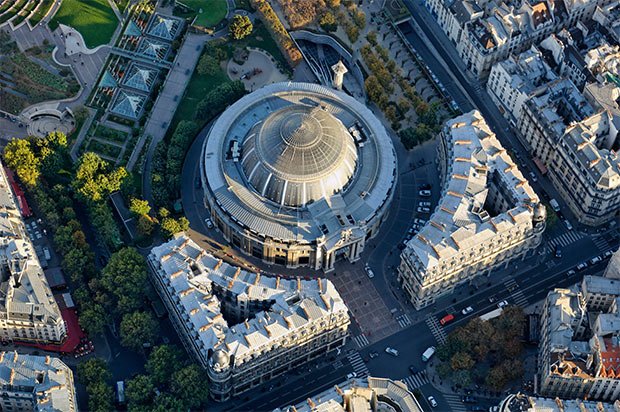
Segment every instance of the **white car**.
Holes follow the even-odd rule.
[[[502,301],[497,304],[497,307],[501,309],[502,308],[503,308],[508,305],[508,302],[505,300]]]
[[[414,221],[414,223],[421,226],[425,224],[426,222],[426,220],[419,218],[415,218]]]
[[[369,266],[365,266],[365,270],[369,278],[374,278],[374,273],[370,267]]]
[[[568,230],[573,230],[573,228],[571,224],[568,220],[563,220],[564,225],[565,225]]]
[[[428,401],[431,405],[434,408],[438,406],[438,404],[434,397],[433,396],[429,396],[427,399]]]
[[[346,377],[346,379],[356,378],[357,376],[356,372],[353,372],[349,373]]]
[[[207,226],[208,229],[212,229],[214,226],[214,225],[211,219],[210,218],[206,218],[204,221],[206,226]]]
[[[390,347],[386,347],[385,352],[392,355],[396,357],[400,354],[399,353],[397,350]]]
[[[583,262],[579,264],[576,267],[576,269],[580,271],[585,269],[586,267],[587,269],[588,264],[585,262]]]
[[[421,206],[417,207],[417,212],[420,213],[430,213],[430,208],[426,207],[422,207]]]
[[[590,264],[594,265],[595,264],[601,261],[603,259],[599,256],[597,256],[595,257],[590,260]]]
[[[423,197],[430,197],[431,195],[431,191],[429,190],[424,189],[419,191],[419,195]]]
[[[466,307],[466,308],[462,310],[462,314],[465,315],[467,315],[473,312],[475,310],[470,306]]]
[[[431,206],[431,202],[425,201],[421,201],[423,202],[419,202],[418,205],[421,206],[425,207],[429,207]]]
[[[532,179],[533,182],[537,182],[538,179],[537,178],[534,172],[530,172],[529,174]]]

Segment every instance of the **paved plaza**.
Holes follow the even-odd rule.
[[[288,80],[288,77],[278,69],[275,59],[265,51],[251,48],[249,52],[247,59],[242,65],[236,63],[233,59],[229,60],[227,67],[227,74],[231,80],[242,80],[247,91],[251,92],[269,84],[280,82]]]

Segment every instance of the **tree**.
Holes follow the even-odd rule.
[[[457,385],[461,387],[467,387],[471,385],[472,383],[471,372],[468,370],[457,370],[452,373],[451,376],[452,381]]]
[[[166,218],[162,219],[161,228],[165,236],[168,238],[172,237],[173,235],[182,231],[183,230],[179,222],[175,219],[171,217]]]
[[[140,406],[147,406],[151,404],[153,400],[154,392],[155,387],[150,376],[146,375],[138,375],[127,381],[125,393],[128,404],[130,410]]]
[[[192,364],[181,369],[174,373],[172,377],[171,391],[177,397],[185,403],[187,409],[196,410],[207,401],[209,393],[207,381],[202,378],[204,374],[198,365]]]
[[[340,0],[327,0],[327,4],[330,8],[335,9],[339,8],[340,6]]]
[[[143,215],[142,215],[138,217],[137,226],[137,232],[140,237],[147,237],[151,235],[153,231],[154,227],[154,223],[152,219],[147,216]]]
[[[250,19],[247,15],[237,15],[239,14],[233,16],[232,22],[229,25],[229,32],[231,37],[235,40],[239,40],[244,38],[251,34],[253,27],[252,23]]]
[[[504,369],[500,364],[490,369],[485,380],[486,385],[490,388],[495,391],[501,391],[504,387],[508,381],[508,377],[507,377]]]
[[[156,319],[148,312],[137,311],[123,316],[120,327],[121,344],[124,346],[137,352],[142,350],[146,346],[152,346],[157,338],[159,331],[159,325]]]
[[[79,158],[73,184],[76,191],[84,200],[97,202],[100,201],[107,195],[115,191],[119,190],[124,179],[128,176],[127,172],[123,167],[108,171],[108,163],[102,159],[96,154],[88,151]]]
[[[154,348],[150,354],[146,365],[146,369],[155,385],[162,385],[170,382],[170,378],[180,367],[181,354],[177,347],[172,345],[161,345]]]
[[[29,141],[25,139],[12,139],[7,145],[4,150],[4,159],[8,167],[14,170],[21,181],[26,185],[31,187],[35,186],[40,175],[40,161],[33,151]]]
[[[89,411],[96,412],[108,412],[115,409],[113,408],[114,393],[112,387],[104,381],[100,381],[87,385],[88,401],[88,405]]]
[[[207,54],[203,54],[203,55],[200,59],[196,69],[199,74],[207,76],[211,76],[215,74],[220,71],[220,67],[219,62],[216,57]]]
[[[354,43],[358,40],[360,31],[359,30],[358,26],[348,23],[347,23],[345,27],[345,31],[350,42]]]
[[[127,247],[115,252],[111,257],[101,274],[101,285],[115,298],[110,300],[116,302],[114,312],[118,314],[123,314],[131,312],[141,307],[143,303],[148,273],[145,258],[134,248]]]
[[[107,315],[105,309],[99,304],[90,302],[91,303],[84,307],[80,314],[79,319],[80,326],[86,331],[88,335],[92,337],[101,334],[103,331],[107,321]]]
[[[363,30],[366,26],[366,17],[365,13],[361,10],[356,10],[353,15],[353,19],[355,23],[360,30]]]
[[[171,394],[164,393],[155,399],[155,404],[152,410],[154,412],[159,412],[180,411],[186,409],[183,401],[172,396]]]
[[[456,352],[452,357],[450,361],[451,366],[453,370],[463,370],[461,369],[467,370],[471,369],[475,363],[469,354],[464,352]]]
[[[102,358],[92,358],[78,364],[77,371],[77,378],[86,385],[102,381],[105,382],[110,380],[112,376],[108,369],[107,364]]]
[[[129,210],[133,213],[138,216],[148,215],[151,209],[149,204],[147,200],[144,200],[135,198],[131,198]]]
[[[376,31],[371,31],[367,33],[366,37],[368,41],[371,45],[376,46],[377,44],[377,35]]]
[[[327,11],[320,17],[319,22],[319,24],[322,29],[329,32],[332,32],[337,30],[338,26],[336,19],[333,13],[329,11]]]

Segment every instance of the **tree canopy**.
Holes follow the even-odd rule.
[[[110,171],[108,163],[96,154],[92,152],[86,152],[79,158],[73,185],[76,191],[84,200],[97,202],[100,201],[109,194],[120,189],[124,179],[128,176],[127,171],[122,167]]]
[[[253,25],[249,17],[245,15],[237,14],[233,16],[232,22],[229,24],[229,31],[230,35],[234,40],[238,40],[242,39],[246,37],[251,33],[253,29]]]
[[[134,311],[142,306],[144,298],[144,292],[146,287],[148,274],[145,258],[134,248],[126,247],[112,254],[107,264],[101,274],[101,286],[115,298],[110,300],[110,304],[115,304],[112,310],[118,314],[124,314]]]
[[[123,316],[120,326],[121,345],[138,352],[142,350],[145,345],[152,346],[155,342],[159,334],[159,325],[156,319],[148,312],[137,311]]]
[[[150,375],[153,381],[157,385],[161,385],[170,382],[170,378],[180,367],[181,354],[177,347],[172,345],[160,345],[153,349],[150,354],[146,365],[146,369]]]

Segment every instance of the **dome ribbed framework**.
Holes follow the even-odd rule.
[[[261,123],[252,129],[243,143],[242,166],[246,177],[256,191],[263,196],[277,203],[288,206],[299,207],[315,200],[329,196],[343,189],[354,174],[358,156],[355,142],[340,120],[319,107],[297,105],[287,107],[271,114]]]

